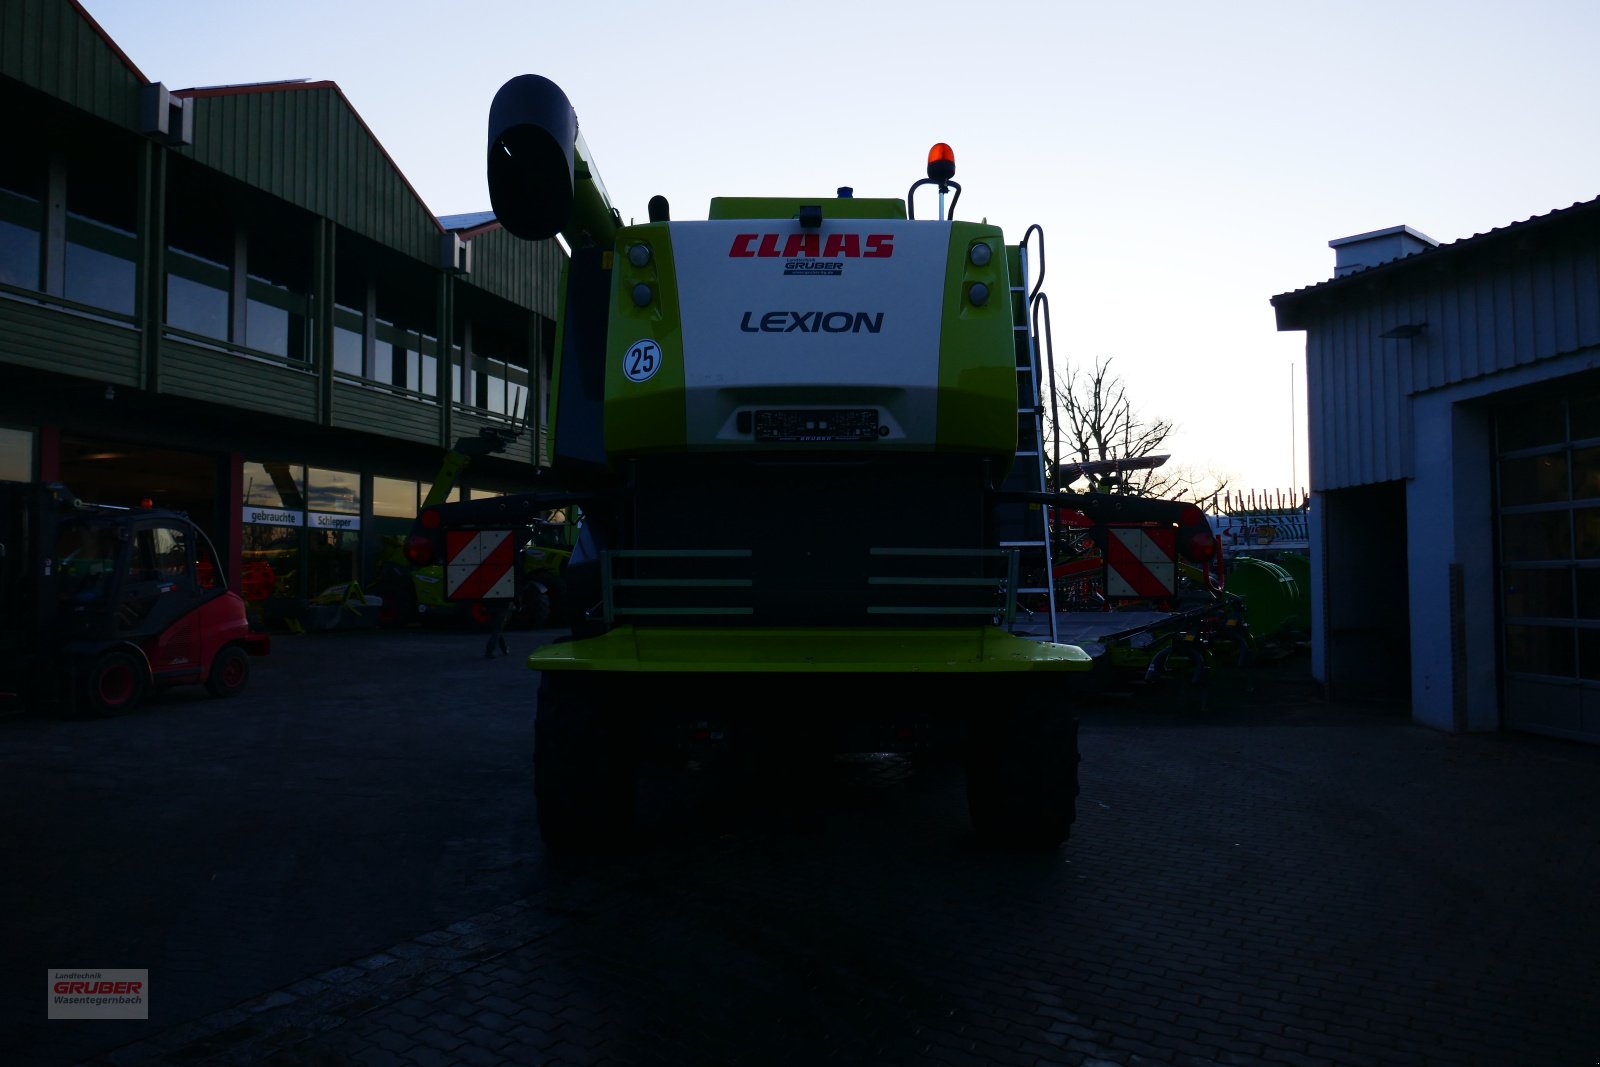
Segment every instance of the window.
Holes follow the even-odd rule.
[[[0,284],[35,290],[41,289],[41,233],[43,226],[44,177],[42,168],[33,161],[24,162],[25,152],[5,153],[7,158],[0,161]]]
[[[311,245],[309,231],[292,218],[253,227],[246,237],[245,321],[243,338],[233,338],[253,349],[295,361],[309,360],[310,320]]]
[[[526,347],[525,340],[519,342],[515,331],[473,320],[467,354],[459,348],[452,347],[452,394],[460,404],[514,419],[523,418],[526,413],[529,379],[524,351]]]
[[[361,510],[360,477],[358,473],[312,468],[307,469],[307,491],[308,511],[352,515],[359,515]]]
[[[246,602],[251,619],[256,626],[268,624],[282,608],[271,606],[302,596],[301,542],[305,521],[305,469],[299,465],[276,461],[254,461],[243,463],[244,524],[242,528],[242,562],[239,592]]]
[[[137,184],[130,168],[114,161],[72,165],[68,174],[64,295],[70,300],[129,316],[135,311],[137,245],[135,230]]]
[[[365,374],[364,343],[364,312],[336,303],[334,314],[334,369],[339,373],[359,377]]]
[[[166,321],[169,325],[188,332],[224,341],[229,339],[229,311],[230,303],[229,268],[223,264],[171,246],[168,250],[167,300]]]
[[[305,475],[303,467],[279,462],[246,462],[243,466],[244,501],[247,505],[298,512],[305,510]]]
[[[245,343],[250,348],[295,360],[309,360],[307,295],[296,292],[288,286],[251,273],[247,278],[246,336]]]
[[[378,316],[375,322],[375,343],[373,379],[420,397],[435,399],[438,393],[438,341],[426,308],[430,306],[426,298],[405,299],[399,290],[383,289],[378,296]]]
[[[19,481],[33,481],[33,435],[32,431],[0,427],[0,480]]]
[[[420,496],[420,489],[418,481],[374,476],[372,491],[372,514],[376,517],[413,519],[417,515]]]

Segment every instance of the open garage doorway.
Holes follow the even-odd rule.
[[[60,441],[59,480],[81,500],[100,504],[133,507],[148,499],[153,506],[186,512],[216,544],[222,544],[227,524],[221,511],[226,489],[222,480],[224,463],[220,456],[62,434]]]
[[[1409,565],[1405,482],[1393,481],[1321,492],[1319,506],[1324,531],[1322,624],[1326,659],[1326,683],[1330,697],[1390,703],[1394,708],[1409,707],[1411,692]]]

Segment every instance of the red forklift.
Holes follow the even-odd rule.
[[[59,483],[0,482],[0,702],[33,707],[51,705],[72,711],[104,714],[132,709],[153,689],[202,683],[214,697],[229,697],[244,689],[250,674],[250,658],[269,652],[269,638],[249,629],[241,596],[229,590],[214,547],[197,525],[182,513],[144,505],[128,508],[83,503]]]

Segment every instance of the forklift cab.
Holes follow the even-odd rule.
[[[58,596],[71,637],[99,639],[133,639],[162,632],[198,606],[227,592],[212,544],[192,523],[176,515],[103,512],[70,519],[62,523],[57,543]]]

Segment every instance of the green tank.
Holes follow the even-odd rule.
[[[1309,627],[1309,605],[1295,576],[1284,566],[1262,559],[1250,557],[1237,557],[1229,562],[1225,587],[1226,592],[1241,597],[1246,603],[1246,616],[1251,635],[1258,640],[1272,640]]]

